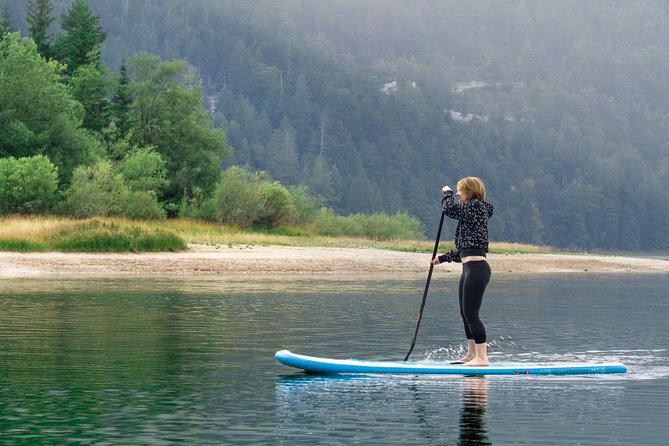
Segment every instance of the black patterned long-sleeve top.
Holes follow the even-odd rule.
[[[475,253],[479,252],[485,254],[488,250],[488,220],[493,214],[493,205],[483,200],[475,199],[465,202],[455,203],[454,197],[452,192],[444,197],[442,201],[442,210],[445,215],[459,221],[455,233],[455,249],[439,256],[440,262],[460,262],[463,250]]]

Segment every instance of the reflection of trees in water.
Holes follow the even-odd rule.
[[[458,444],[463,445],[487,445],[492,444],[488,439],[485,423],[488,395],[488,380],[484,377],[470,377],[464,382],[463,402],[459,425],[460,431]]]

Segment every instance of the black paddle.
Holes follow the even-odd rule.
[[[412,352],[415,345],[423,312],[425,305],[432,274],[434,266],[431,261],[430,265],[426,283],[425,286],[421,304],[417,319],[417,322],[412,341],[411,346],[404,360],[407,361],[409,357]],[[444,214],[442,211],[436,238],[433,252],[431,260],[434,260],[437,254],[442,228],[444,220]]]

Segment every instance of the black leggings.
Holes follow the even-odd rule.
[[[479,317],[479,312],[486,287],[489,282],[491,275],[491,270],[487,261],[471,261],[463,264],[463,269],[459,284],[459,297],[460,311],[464,324],[466,339],[472,339],[478,344],[486,343],[486,332],[483,324]]]

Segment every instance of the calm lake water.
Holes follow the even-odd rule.
[[[410,344],[425,278],[381,279],[294,278],[281,280],[246,277],[231,279],[0,280],[0,444],[231,444],[503,444],[665,445],[669,436],[669,275],[582,275],[551,276],[495,276],[484,301],[483,317],[488,326],[491,360],[583,360],[622,361],[630,367],[628,375],[565,377],[483,377],[391,375],[381,376],[329,377],[305,375],[274,362],[273,355],[278,349],[330,357],[402,360]],[[413,358],[445,360],[461,355],[464,345],[455,296],[457,277],[434,279]]]

